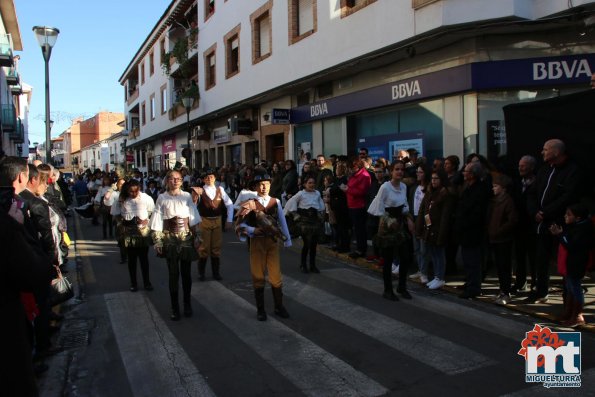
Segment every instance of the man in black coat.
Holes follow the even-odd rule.
[[[515,257],[516,261],[515,278],[515,283],[511,290],[517,292],[521,292],[525,290],[527,282],[527,264],[531,281],[531,291],[536,287],[536,270],[535,265],[536,243],[536,235],[533,227],[534,225],[533,217],[529,214],[528,205],[528,201],[529,197],[535,197],[535,185],[536,177],[535,173],[536,159],[529,155],[525,155],[519,161],[518,168],[519,178],[515,180],[513,191],[513,197],[519,218],[515,231]]]
[[[568,157],[564,142],[558,139],[551,139],[544,143],[542,154],[545,164],[539,171],[536,178],[534,195],[528,198],[529,212],[535,222],[535,230],[537,234],[536,243],[536,255],[537,289],[524,302],[529,303],[545,303],[548,298],[550,262],[555,252],[555,241],[549,229],[552,224],[564,225],[564,216],[566,208],[570,205],[578,202],[580,198],[581,177],[577,164]]]
[[[479,162],[471,162],[465,166],[463,173],[465,187],[461,194],[456,213],[454,229],[456,236],[461,247],[462,258],[465,271],[465,289],[460,297],[466,299],[472,299],[481,294],[482,245],[485,237],[486,229],[486,216],[490,190],[482,183],[483,169]]]

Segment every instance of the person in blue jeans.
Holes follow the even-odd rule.
[[[558,238],[560,243],[567,250],[566,265],[566,274],[564,279],[565,295],[565,309],[561,324],[570,327],[574,327],[585,324],[585,320],[582,314],[585,301],[581,281],[585,274],[590,253],[594,247],[594,225],[588,215],[588,211],[587,207],[581,204],[576,204],[568,207],[564,215],[565,223],[564,228],[556,224],[550,226],[549,231]]]

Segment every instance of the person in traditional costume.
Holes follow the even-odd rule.
[[[173,170],[168,172],[166,178],[167,190],[158,196],[154,211],[149,224],[151,229],[155,249],[158,255],[166,258],[169,272],[169,287],[171,303],[171,319],[175,321],[180,320],[180,314],[178,297],[180,274],[182,279],[183,301],[184,307],[183,312],[185,317],[190,317],[193,313],[191,305],[191,262],[198,257],[197,251],[200,245],[200,238],[199,225],[201,218],[196,206],[193,202],[191,194],[181,190],[183,180],[180,171]]]
[[[151,197],[145,193],[141,192],[141,186],[139,181],[133,179],[123,185],[119,195],[118,200],[113,203],[113,213],[116,217],[120,229],[119,233],[122,245],[125,246],[130,278],[130,291],[135,292],[138,290],[137,281],[137,257],[140,265],[144,288],[149,291],[153,290],[149,275],[149,268],[148,251],[151,244],[151,231],[149,227],[149,219],[154,210],[155,206]]]

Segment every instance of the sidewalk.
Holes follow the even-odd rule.
[[[512,302],[504,306],[498,305],[514,311],[521,312],[539,319],[559,324],[558,317],[562,311],[562,277],[554,274],[553,268],[550,280],[549,298],[547,302],[542,304],[524,304],[523,300],[528,296],[528,291],[512,296]],[[587,323],[582,326],[576,327],[577,330],[595,332],[595,273],[590,273],[583,280],[583,287],[585,291],[585,305],[583,314]],[[367,262],[365,258],[352,259],[346,254],[337,253],[324,245],[318,245],[318,254],[333,258],[381,273],[382,269],[378,267],[376,263]],[[482,295],[476,300],[489,304],[496,305],[493,301],[499,290],[497,275],[489,274],[482,285]],[[463,291],[459,288],[464,284],[464,277],[460,270],[458,275],[447,276],[447,281],[442,290],[449,293],[457,295]],[[408,280],[408,283],[422,284],[417,280]],[[295,246],[301,248],[301,243]],[[493,268],[492,273],[497,269]]]

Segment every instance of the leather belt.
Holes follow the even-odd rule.
[[[163,221],[163,230],[168,231],[172,233],[189,232],[190,228],[189,227],[189,218],[173,217],[174,218],[167,219]]]

